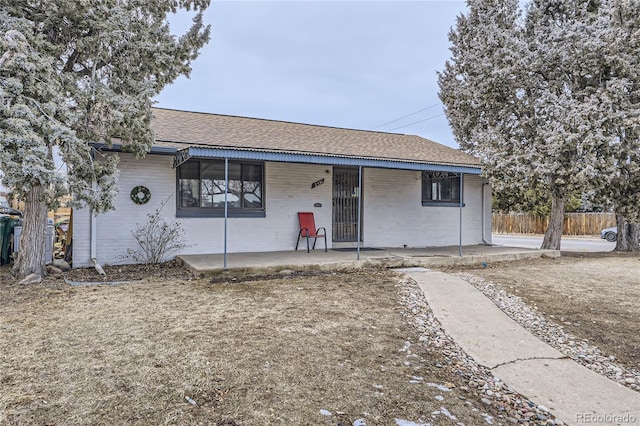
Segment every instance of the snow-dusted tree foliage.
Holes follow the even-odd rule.
[[[524,49],[519,34],[521,30],[517,24],[519,17],[517,0],[499,1],[484,0],[469,2],[468,14],[458,16],[455,27],[450,33],[452,58],[445,64],[445,70],[439,74],[440,96],[456,140],[462,149],[480,157],[483,161],[487,175],[492,181],[495,192],[510,193],[515,199],[527,189],[530,152],[522,121],[527,117],[523,116],[519,80],[513,77],[518,76],[524,63],[522,59]],[[510,164],[509,169],[501,166],[506,163]]]
[[[533,0],[526,6],[520,19],[517,14],[518,6],[516,1],[473,0],[468,2],[469,12],[458,18],[457,24],[450,34],[452,57],[439,75],[440,93],[450,123],[461,148],[480,156],[485,162],[487,175],[491,178],[496,190],[517,197],[530,190],[546,193],[551,200],[550,224],[545,236],[542,248],[559,249],[565,206],[568,196],[597,187],[601,188],[611,177],[615,170],[612,151],[616,151],[609,112],[618,101],[610,98],[610,61],[617,56],[604,32],[611,32],[612,9],[591,0]]]
[[[0,168],[4,173],[4,182],[18,197],[26,202],[20,255],[14,269],[19,277],[32,273],[44,274],[44,239],[47,207],[51,207],[63,189],[70,190],[76,203],[85,202],[98,212],[112,208],[117,173],[115,156],[102,156],[91,144],[120,144],[128,151],[142,157],[151,146],[153,139],[150,128],[152,98],[179,76],[189,74],[191,61],[197,57],[199,49],[209,40],[209,27],[203,24],[202,15],[210,0],[123,0],[89,1],[0,0]],[[179,39],[170,33],[167,15],[182,9],[194,12],[193,26]],[[69,170],[65,186],[56,171],[52,153],[56,146]]]
[[[536,165],[538,179],[544,183],[552,198],[552,210],[550,216],[550,224],[543,242],[543,248],[559,249],[566,200],[569,193],[587,187],[598,174],[598,165],[600,161],[600,147],[605,141],[598,105],[598,93],[601,88],[601,56],[604,46],[603,41],[591,36],[598,19],[598,10],[591,1],[534,0],[529,6],[526,15],[524,36],[528,47],[528,100],[532,107],[538,140],[536,146],[539,161]]]
[[[613,0],[602,4],[602,12],[607,19],[601,20],[594,36],[604,41],[606,48],[603,52],[602,63],[604,87],[600,101],[605,130],[609,138],[604,150],[606,156],[602,164],[600,178],[595,182],[600,198],[612,205],[616,213],[618,225],[618,239],[616,250],[623,251],[639,251],[640,223],[640,1]]]

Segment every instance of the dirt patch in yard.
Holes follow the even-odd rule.
[[[398,300],[399,282],[390,272],[377,271],[277,277],[267,280],[214,282],[210,279],[197,279],[176,267],[131,284],[72,287],[52,276],[36,286],[20,286],[9,280],[0,283],[0,424],[99,424],[322,425],[350,425],[363,418],[367,425],[390,425],[400,419],[415,422],[486,424],[486,415],[500,416],[496,407],[483,405],[479,396],[464,390],[466,382],[447,367],[443,357],[419,344]],[[414,341],[409,355],[405,349],[408,341]],[[113,273],[112,280],[126,278]]]
[[[587,340],[608,355],[614,355],[622,365],[636,370],[640,369],[640,288],[640,256],[635,254],[600,253],[579,254],[563,253],[563,257],[555,259],[538,259],[490,264],[485,268],[465,268],[465,271],[482,277],[500,285],[508,293],[520,296],[523,300],[579,338]]]

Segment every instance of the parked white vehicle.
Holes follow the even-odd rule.
[[[612,228],[607,228],[602,230],[601,233],[601,238],[606,240],[610,242],[616,242],[617,238],[617,227],[610,227]]]

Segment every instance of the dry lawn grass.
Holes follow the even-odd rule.
[[[569,331],[578,337],[590,341],[606,353],[616,356],[618,361],[629,368],[640,369],[640,284],[640,256],[614,253],[575,254],[563,253],[563,257],[558,259],[539,259],[515,262],[490,264],[487,269],[476,269],[471,272],[501,285],[507,292],[520,296],[531,305],[537,305],[539,310],[547,315],[551,315]]]
[[[366,419],[366,425],[391,425],[398,419],[433,422],[432,412],[445,406],[458,421],[439,415],[436,424],[486,424],[482,411],[498,416],[492,407],[472,408],[481,406],[479,399],[459,389],[464,383],[448,369],[434,366],[443,361],[416,343],[411,348],[414,353],[399,352],[406,340],[416,341],[414,333],[405,321],[397,296],[397,280],[388,272],[367,271],[226,283],[217,283],[207,279],[156,278],[127,285],[74,287],[50,279],[40,286],[22,287],[5,282],[0,287],[0,424],[105,424],[310,425],[351,425],[358,418]],[[427,382],[456,386],[452,392],[441,392]],[[410,384],[411,376],[422,376],[424,381]],[[321,410],[330,411],[331,416],[321,414]]]

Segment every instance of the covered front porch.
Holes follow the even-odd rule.
[[[474,244],[491,244],[491,186],[482,176],[482,165],[478,159],[459,151],[416,136],[344,129],[179,111],[158,110],[154,119],[158,133],[149,155],[140,161],[116,144],[110,148],[119,159],[119,193],[114,202],[115,210],[97,216],[88,209],[74,211],[74,266],[88,266],[95,262],[110,264],[121,262],[126,253],[136,247],[134,218],[143,218],[161,209],[164,219],[181,227],[186,245],[179,252],[186,264],[206,270],[252,267],[254,262],[267,267],[315,267],[318,263],[359,267],[370,264],[389,265],[421,264],[420,259],[459,257],[460,246],[470,248],[463,250],[465,260],[475,251]],[[347,247],[363,249],[360,257],[357,251],[334,251],[324,254],[290,253],[300,235],[299,213],[313,214],[315,227],[324,228],[328,249]],[[390,248],[438,247],[436,254],[417,251],[412,253]],[[143,186],[150,195],[141,203],[134,190]],[[369,247],[386,248],[381,250],[364,250]]]
[[[233,253],[226,254],[227,271],[247,273],[273,273],[285,270],[340,270],[373,267],[393,268],[398,267],[430,267],[479,264],[542,257],[560,257],[560,251],[481,245],[462,246],[461,254],[459,246],[415,248],[362,248],[359,252],[354,249],[332,249],[326,252],[321,249],[317,249],[308,254],[306,250]],[[225,254],[195,254],[178,256],[177,260],[196,274],[217,274],[225,271]]]

